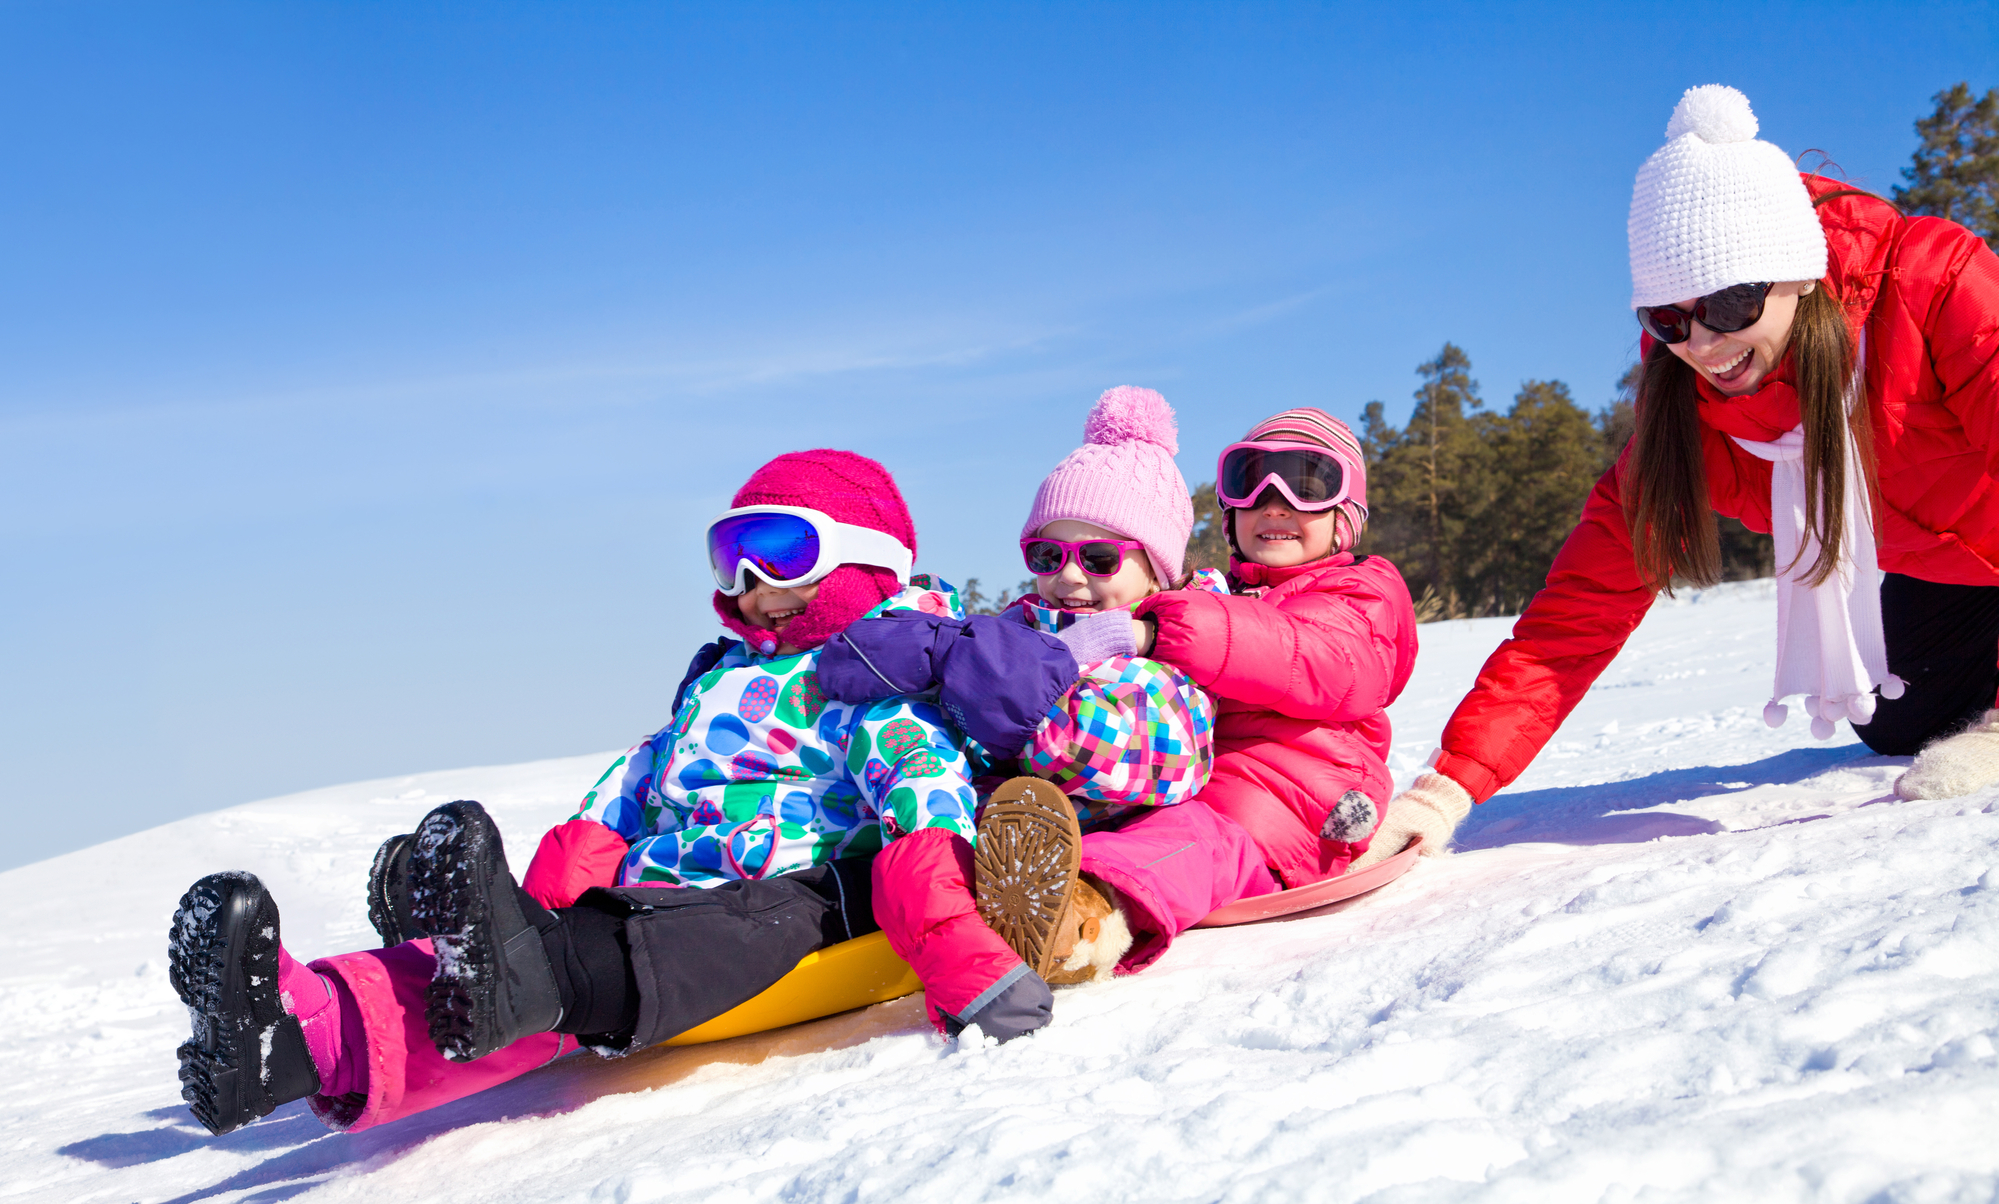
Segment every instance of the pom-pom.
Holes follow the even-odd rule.
[[[1786,721],[1788,717],[1788,706],[1778,701],[1773,700],[1765,706],[1763,713],[1764,721],[1769,728],[1780,728]]]
[[[1177,454],[1177,425],[1174,412],[1160,393],[1150,389],[1131,386],[1118,386],[1104,392],[1086,420],[1084,430],[1085,442],[1092,444],[1113,444],[1131,441],[1143,441],[1161,446],[1170,454]]]
[[[1759,124],[1745,95],[1735,88],[1717,83],[1689,88],[1675,107],[1666,131],[1668,141],[1690,132],[1710,144],[1745,142],[1755,138],[1759,130]]]
[[[1890,673],[1880,685],[1879,690],[1880,696],[1891,701],[1899,699],[1904,695],[1906,688],[1906,682],[1898,676]]]

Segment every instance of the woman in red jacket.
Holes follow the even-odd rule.
[[[1815,175],[1799,176],[1781,150],[1754,138],[1758,125],[1742,93],[1712,84],[1689,90],[1673,113],[1665,146],[1640,169],[1628,218],[1635,312],[1645,332],[1637,433],[1616,464],[1598,483],[1546,582],[1445,727],[1439,759],[1392,807],[1374,852],[1391,853],[1420,831],[1435,850],[1471,806],[1513,781],[1545,744],[1671,580],[1702,586],[1719,580],[1717,511],[1777,537],[1779,666],[1765,721],[1780,725],[1798,695],[1820,739],[1844,718],[1875,752],[1917,757],[1895,787],[1901,798],[1953,797],[1999,781],[1999,501],[1994,426],[1999,420],[1999,260],[1974,234],[1944,219],[1904,216],[1882,200]]]

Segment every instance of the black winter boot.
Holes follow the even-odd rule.
[[[193,1036],[178,1049],[182,1095],[199,1121],[219,1136],[270,1113],[277,1106],[315,1093],[321,1084],[297,1020],[284,1010],[279,990],[280,919],[277,906],[254,874],[227,871],[202,878],[182,896],[169,936],[170,981],[190,1013]]]
[[[369,920],[376,930],[384,948],[392,947],[424,935],[416,926],[410,910],[408,876],[413,834],[398,834],[388,838],[378,849],[371,867],[367,894]]]
[[[485,810],[475,801],[454,801],[432,811],[415,831],[409,866],[412,917],[419,928],[432,935],[437,961],[425,1008],[431,1037],[439,1052],[453,1061],[473,1061],[528,1035],[554,1030],[562,1016],[559,988],[538,930],[530,923],[523,903],[532,904],[509,871],[500,834]]]

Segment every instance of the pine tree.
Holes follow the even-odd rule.
[[[1596,419],[1601,438],[1601,467],[1606,469],[1615,463],[1635,432],[1636,421],[1635,402],[1637,391],[1643,372],[1642,362],[1633,362],[1618,381],[1618,391],[1610,404],[1598,412]]]
[[[1909,214],[1941,216],[1970,228],[1990,245],[1999,246],[1999,89],[1992,89],[1976,100],[1965,81],[1935,95],[1935,113],[1914,123],[1921,140],[1909,167],[1902,172],[1910,187],[1893,189],[1893,200]]]
[[[1369,468],[1370,528],[1375,538],[1365,546],[1393,557],[1418,595],[1441,599],[1445,613],[1458,614],[1460,587],[1483,572],[1489,543],[1473,524],[1489,493],[1487,423],[1476,421],[1493,417],[1469,413],[1483,406],[1465,351],[1447,342],[1436,358],[1418,367],[1421,384],[1408,424],[1399,432],[1384,423],[1380,403],[1371,403],[1364,413],[1363,447],[1380,456]]]
[[[982,592],[980,578],[968,577],[959,591],[960,601],[968,615],[996,615],[1007,608],[1013,600],[1033,592],[1035,587],[1034,580],[1030,578],[1019,583],[1010,590],[1002,589],[997,599],[990,599]]]
[[[1406,558],[1404,551],[1410,544],[1413,531],[1402,508],[1395,503],[1401,488],[1396,466],[1390,463],[1389,456],[1400,440],[1401,432],[1385,423],[1385,404],[1375,399],[1363,407],[1361,429],[1356,433],[1362,448],[1368,481],[1369,519],[1357,549],[1364,553],[1388,555],[1399,563]]]
[[[1559,381],[1527,381],[1522,385],[1507,416],[1493,423],[1491,472],[1498,484],[1479,522],[1484,543],[1490,549],[1482,576],[1461,590],[1468,601],[1476,598],[1478,612],[1492,614],[1518,613],[1544,583],[1555,555],[1579,519],[1584,501],[1602,470],[1602,434],[1590,415],[1575,403],[1566,385]]]

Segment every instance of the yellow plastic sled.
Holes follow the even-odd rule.
[[[922,989],[915,972],[892,951],[884,934],[876,932],[808,954],[786,975],[763,992],[731,1010],[663,1043],[672,1046],[703,1044],[771,1030],[907,996]]]
[[[670,1046],[700,1045],[765,1032],[909,996],[923,989],[914,971],[892,951],[884,934],[877,932],[808,954],[786,975],[763,992],[735,1008],[662,1044]],[[1383,886],[1411,868],[1421,850],[1419,841],[1388,860],[1357,873],[1228,905],[1206,917],[1195,927],[1212,927],[1283,918],[1312,911]]]

